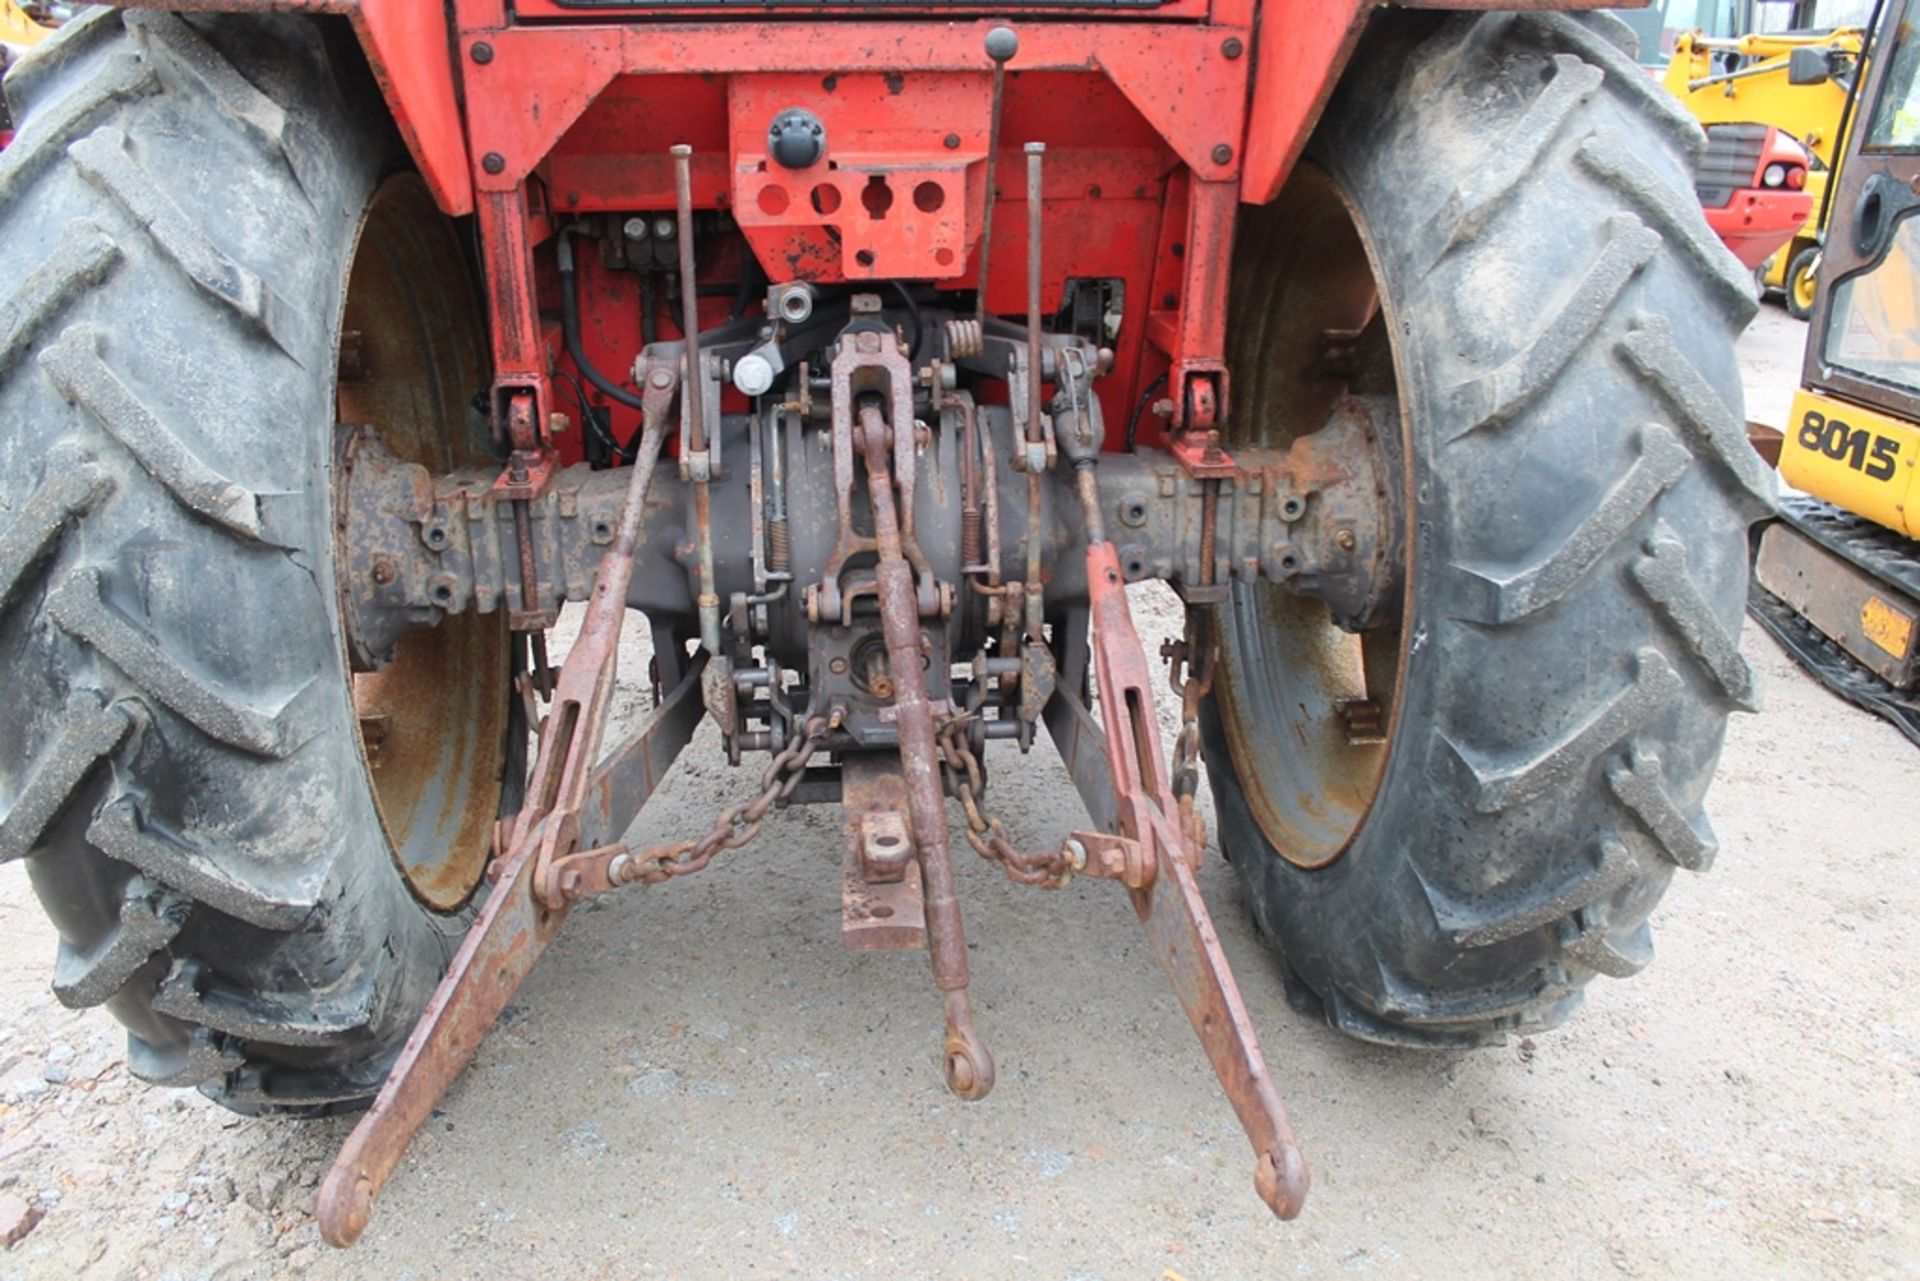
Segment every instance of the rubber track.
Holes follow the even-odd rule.
[[[1808,671],[1833,693],[1889,722],[1914,743],[1920,746],[1920,695],[1897,689],[1863,665],[1756,581],[1750,587],[1748,612]],[[1915,560],[1913,543],[1878,525],[1810,496],[1795,494],[1782,499],[1780,515],[1823,548],[1843,558],[1876,580],[1887,582],[1920,601],[1920,561]]]

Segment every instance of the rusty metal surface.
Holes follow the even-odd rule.
[[[894,701],[901,767],[905,779],[916,849],[925,891],[925,909],[935,984],[943,993],[947,1016],[945,1075],[950,1090],[963,1099],[976,1100],[990,1092],[994,1081],[993,1060],[976,1032],[967,991],[969,970],[964,929],[950,861],[947,819],[933,717],[921,661],[919,614],[913,571],[906,557],[889,461],[889,443],[897,445],[912,429],[910,413],[892,433],[876,404],[860,407],[857,444],[865,457],[879,558],[875,568],[882,624],[895,685]]]
[[[1193,868],[1167,830],[1154,843],[1158,874],[1151,888],[1129,892],[1151,943],[1255,1152],[1255,1190],[1277,1217],[1290,1220],[1299,1214],[1311,1179],[1259,1047],[1257,1037],[1197,885]]]
[[[842,764],[842,799],[845,839],[842,897],[842,941],[845,948],[858,951],[915,949],[926,945],[926,922],[920,869],[908,829],[910,820],[907,784],[895,756],[877,754],[851,754]],[[877,847],[875,842],[890,839],[898,843]]]
[[[496,864],[495,883],[371,1107],[352,1132],[318,1191],[315,1211],[324,1238],[336,1247],[352,1245],[368,1225],[374,1200],[402,1156],[409,1141],[468,1062],[566,916],[567,908],[549,909],[535,898],[532,884],[543,831],[536,826]],[[620,745],[593,773],[580,804],[580,832],[596,843],[624,831],[692,736],[701,715],[697,694],[701,665],[696,661],[664,699],[645,729]]]
[[[616,676],[618,644],[627,609],[626,597],[648,489],[665,439],[668,414],[680,385],[672,368],[663,365],[649,370],[644,384],[644,426],[615,541],[602,563],[584,622],[558,677],[529,782],[526,803],[513,822],[507,848],[515,849],[539,833],[540,847],[534,879],[535,894],[549,904],[562,901],[547,875],[554,860],[572,853],[579,840],[578,819],[599,753]]]
[[[1094,675],[1105,716],[1105,759],[1116,791],[1118,831],[1151,851],[1156,873],[1150,887],[1128,891],[1152,945],[1255,1151],[1255,1190],[1278,1217],[1291,1218],[1299,1213],[1308,1187],[1308,1173],[1198,887],[1158,741],[1147,661],[1132,620],[1117,556],[1111,544],[1095,542],[1086,551],[1093,618]]]
[[[1754,578],[1762,588],[1781,600],[1868,669],[1899,690],[1915,684],[1920,636],[1920,605],[1890,582],[1877,578],[1828,549],[1791,523],[1777,520],[1763,528],[1754,561]]]
[[[967,822],[966,839],[978,855],[997,864],[1014,883],[1051,889],[1064,887],[1073,872],[1085,864],[1084,853],[1076,859],[1067,848],[1037,853],[1022,853],[1014,844],[1004,824],[983,809],[985,788],[984,771],[969,739],[970,720],[964,715],[955,715],[942,728],[939,739],[951,791],[961,805]]]
[[[521,843],[502,865],[500,879],[478,915],[375,1100],[347,1140],[317,1193],[315,1211],[323,1239],[340,1248],[355,1243],[369,1222],[375,1197],[395,1168],[411,1138],[468,1062],[564,919],[564,911],[551,911],[536,902],[530,890],[538,843],[530,839]]]
[[[388,637],[372,653],[352,635],[356,567],[369,585],[380,566],[360,560],[346,504],[350,485],[336,487],[335,563],[354,666],[352,698],[362,727],[376,727],[377,742],[363,730],[362,747],[380,818],[395,862],[415,897],[435,911],[455,911],[467,901],[482,877],[493,823],[499,814],[506,756],[511,654],[502,618],[446,617],[438,627]],[[486,379],[487,350],[466,260],[417,174],[384,181],[368,208],[346,286],[335,409],[340,423],[381,422],[385,451],[407,463],[444,470],[490,463],[485,434],[447,430],[461,419],[464,399]],[[340,434],[340,469],[351,479],[366,436],[350,429]]]
[[[1747,424],[1747,438],[1749,444],[1770,469],[1778,466],[1784,439],[1781,429],[1749,420]]]

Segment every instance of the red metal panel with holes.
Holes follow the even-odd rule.
[[[754,263],[770,281],[919,281],[954,290],[974,287],[986,201],[997,201],[988,310],[1010,315],[1022,310],[1026,190],[1020,151],[1030,141],[1047,145],[1045,307],[1057,308],[1071,278],[1120,280],[1127,300],[1104,401],[1114,445],[1162,377],[1142,439],[1156,440],[1165,426],[1218,421],[1231,412],[1223,366],[1225,297],[1237,202],[1272,200],[1296,161],[1379,0],[1270,1],[1256,23],[1255,0],[1007,6],[988,19],[963,6],[632,5],[551,0],[385,0],[132,0],[176,9],[290,9],[344,14],[352,23],[416,161],[448,213],[476,212],[494,341],[494,411],[504,431],[509,405],[526,396],[544,458],[579,459],[581,432],[547,433],[604,398],[581,387],[557,340],[552,231],[571,217],[652,215],[673,207],[669,145],[692,145],[695,208],[730,215],[737,234],[702,237],[702,324],[722,319],[752,292]],[[585,257],[578,274],[587,355],[604,370],[626,371],[644,335],[679,336],[666,299],[645,297],[635,275]],[[809,109],[825,123],[829,150],[805,171],[783,170],[768,159],[767,123],[790,106]],[[1009,74],[996,193],[985,188],[991,74],[984,35],[1002,21],[1020,35]],[[1441,0],[1433,8],[1589,8],[1593,0]],[[622,441],[638,427],[634,411],[601,404]]]

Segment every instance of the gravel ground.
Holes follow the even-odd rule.
[[[1881,807],[1920,784],[1920,755],[1889,728],[1826,695],[1750,627],[1744,649],[1768,681],[1766,712],[1733,723],[1714,799],[1722,850],[1712,876],[1677,880],[1656,920],[1660,957],[1634,982],[1600,981],[1569,1028],[1493,1051],[1424,1057],[1359,1046],[1294,1016],[1221,861],[1201,877],[1316,1177],[1304,1217],[1275,1224],[1252,1195],[1249,1153],[1117,888],[1088,882],[1056,895],[1019,890],[972,858],[961,865],[981,1026],[1000,1064],[998,1089],[981,1105],[957,1104],[938,1080],[939,1011],[922,954],[847,955],[838,945],[838,818],[818,809],[780,816],[760,844],[681,884],[621,896],[578,912],[410,1154],[354,1254],[326,1251],[309,1216],[314,1187],[348,1124],[248,1120],[127,1078],[118,1028],[104,1013],[64,1011],[47,991],[54,940],[17,868],[0,881],[0,1236],[21,1211],[45,1217],[0,1259],[0,1276],[505,1276],[1235,1278],[1259,1276],[1920,1277],[1920,889],[1902,820]],[[1023,762],[997,745],[996,806],[1025,844],[1055,840],[1075,819],[1073,792],[1050,748]],[[642,839],[685,833],[746,786],[702,741],[645,814]],[[1770,306],[1743,345],[1756,417],[1783,420],[1804,329]],[[1142,631],[1150,638],[1178,626],[1164,596],[1141,594]]]

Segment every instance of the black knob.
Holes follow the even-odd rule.
[[[816,164],[823,154],[826,146],[825,128],[819,118],[807,110],[796,108],[784,111],[774,119],[768,130],[769,155],[782,167],[797,170],[806,169]]]
[[[985,38],[985,50],[990,59],[998,64],[1008,62],[1018,51],[1018,39],[1016,33],[1008,27],[1000,26],[989,31]]]

